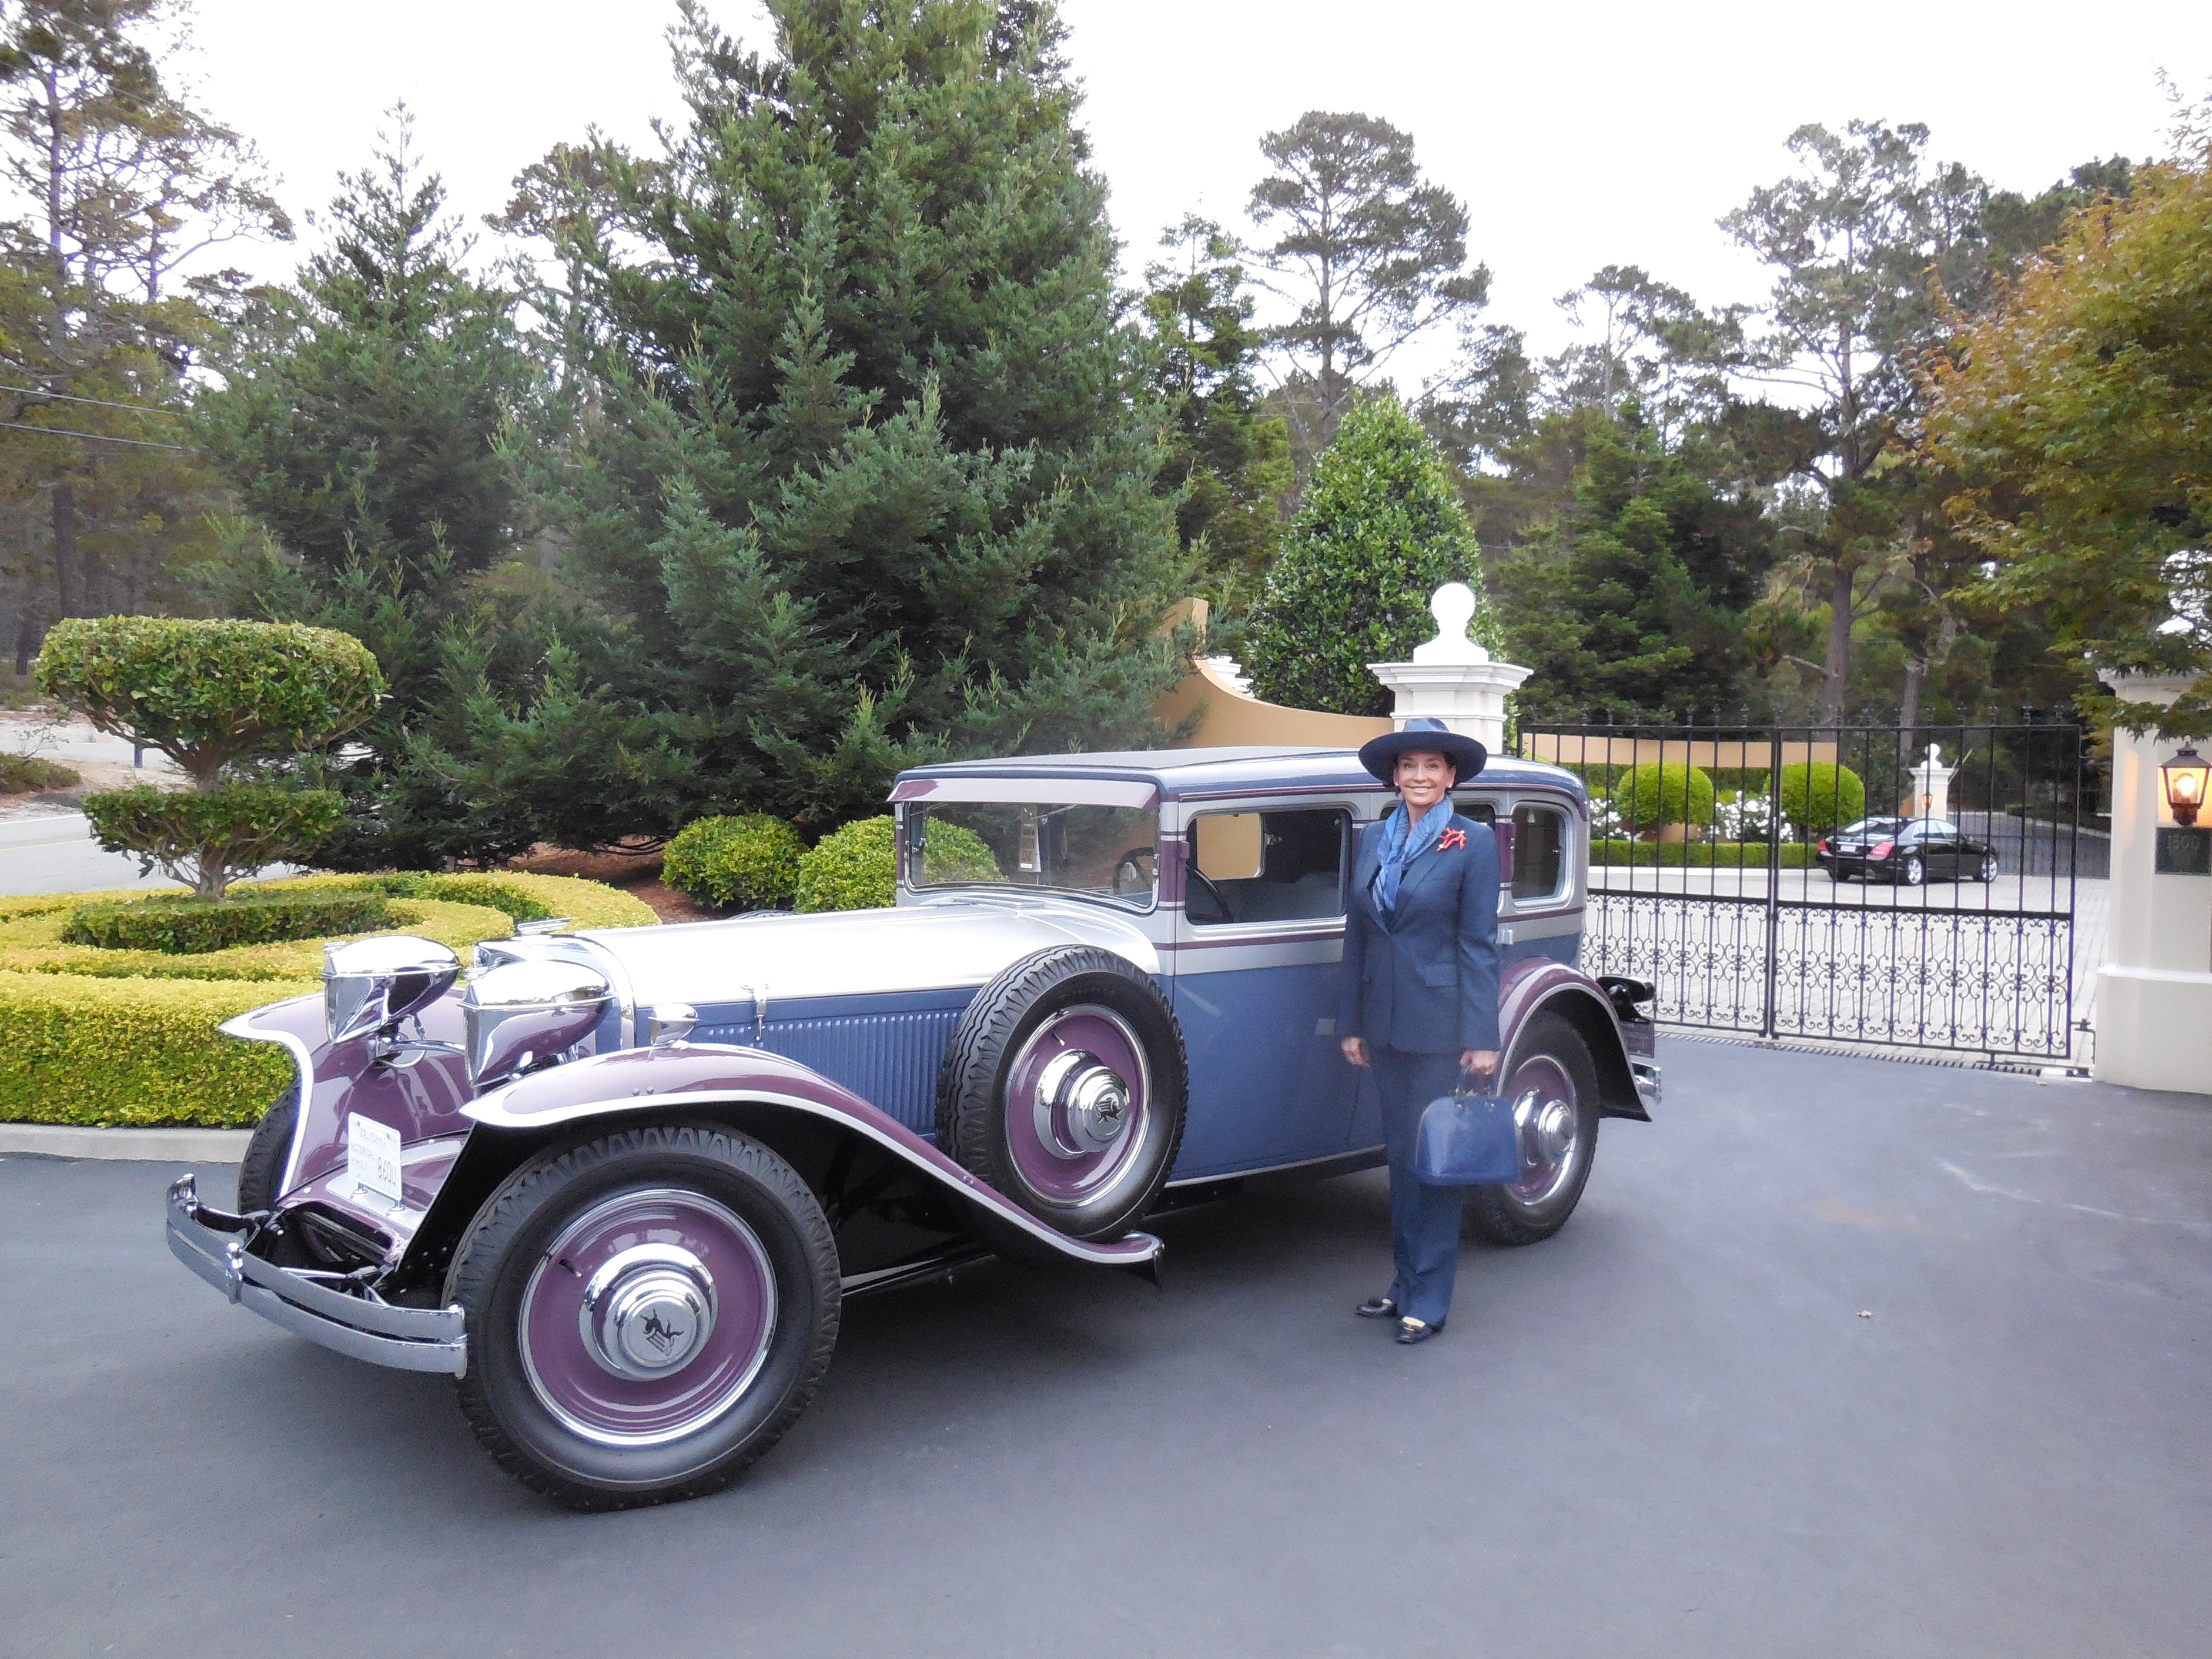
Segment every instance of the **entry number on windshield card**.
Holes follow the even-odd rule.
[[[385,1197],[395,1203],[401,1202],[401,1134],[397,1128],[355,1112],[349,1116],[348,1175],[357,1188]]]

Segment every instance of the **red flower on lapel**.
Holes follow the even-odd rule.
[[[1455,828],[1448,828],[1441,833],[1437,843],[1440,850],[1449,851],[1463,848],[1467,843],[1464,831]]]

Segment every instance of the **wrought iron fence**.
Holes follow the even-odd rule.
[[[2073,724],[1896,726],[1523,721],[1516,732],[1517,753],[1577,770],[1592,793],[1592,855],[1583,965],[1653,982],[1661,1022],[1754,1034],[2062,1060],[2074,1057],[2103,916],[2107,840],[2094,817],[2096,776]]]

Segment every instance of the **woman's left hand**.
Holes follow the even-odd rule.
[[[1498,1051],[1475,1049],[1463,1051],[1462,1058],[1462,1069],[1468,1073],[1486,1075],[1496,1073],[1499,1066],[1501,1056]]]

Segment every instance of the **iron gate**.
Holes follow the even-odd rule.
[[[1651,981],[1660,1022],[1771,1037],[1800,1037],[2057,1060],[2073,1060],[2088,1025],[2090,974],[2101,954],[2109,840],[2094,818],[2080,727],[2055,724],[1920,727],[1527,723],[1516,733],[1518,755],[1565,765],[1583,775],[1593,797],[1590,888],[1583,949],[1584,968]]]

